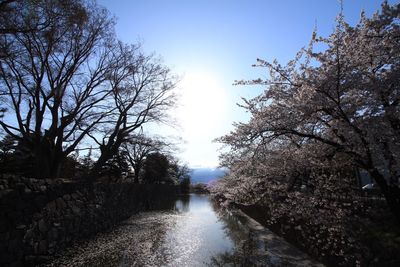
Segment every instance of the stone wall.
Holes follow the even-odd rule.
[[[126,182],[109,184],[99,183],[92,185],[64,180],[39,180],[23,178],[12,176],[2,176],[0,180],[0,266],[31,266],[45,261],[57,251],[63,249],[75,240],[88,237],[100,231],[106,230],[136,212],[145,210],[169,208],[173,207],[175,197],[177,193],[177,187],[170,185],[139,185]]]

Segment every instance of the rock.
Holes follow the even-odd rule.
[[[13,211],[8,214],[9,219],[15,222],[21,220],[19,219],[23,218],[23,213],[19,211]]]
[[[61,198],[57,198],[56,201],[56,202],[58,209],[62,210],[63,209],[67,206],[64,200],[62,199],[64,198],[59,197]]]
[[[24,192],[25,188],[26,188],[25,184],[21,183],[17,183],[15,187],[20,193]]]
[[[41,256],[37,256],[36,259],[36,265],[43,263],[43,264],[49,261],[50,259],[50,257],[49,256],[39,255]]]
[[[55,242],[53,248],[52,245],[54,244],[50,244],[49,247],[48,252],[47,250],[48,254],[53,255],[55,252],[55,247],[54,249],[55,244]]]
[[[32,238],[34,234],[34,229],[32,228],[30,229],[28,229],[25,234],[24,236],[24,240],[28,240]]]
[[[48,229],[47,223],[43,220],[45,219],[41,219],[39,222],[38,227],[39,227],[39,231],[43,233],[47,233]]]
[[[38,249],[39,254],[47,254],[47,252],[48,244],[46,240],[41,240],[39,244]]]
[[[6,243],[8,242],[10,237],[10,233],[8,232],[4,233],[1,233],[0,236],[0,243],[4,244],[8,244]]]
[[[71,208],[74,213],[78,215],[79,215],[81,210],[80,209],[80,208],[76,206],[72,206]]]
[[[78,200],[80,198],[78,194],[75,192],[71,194],[71,197],[76,200]]]
[[[43,216],[41,213],[34,213],[33,216],[33,220],[36,221],[40,220]]]
[[[25,229],[26,227],[26,225],[20,224],[22,225],[18,225],[17,224],[16,229],[21,230]]]
[[[36,207],[38,208],[42,208],[44,205],[45,207],[45,205],[47,201],[46,197],[43,195],[37,195],[39,196],[35,197],[34,202]]]
[[[25,207],[26,203],[21,199],[17,199],[15,202],[15,206],[17,211],[22,211]]]
[[[58,238],[58,232],[56,228],[52,228],[48,233],[48,237],[50,242],[52,241],[56,241]]]
[[[48,203],[47,206],[48,211],[53,212],[55,212],[57,208],[57,205],[55,201],[52,201]]]
[[[34,254],[37,254],[35,255],[39,254],[39,242],[35,242],[33,245],[33,248]]]
[[[15,252],[20,250],[21,244],[18,239],[13,239],[9,241],[8,248],[8,252]]]
[[[1,218],[0,221],[0,233],[5,232],[6,232],[8,228],[8,224],[6,220],[6,218]]]
[[[25,257],[25,262],[28,263],[29,266],[34,266],[34,262],[36,262],[36,256],[30,255],[26,256]]]
[[[57,242],[53,241],[52,240],[49,244],[49,248],[53,248],[57,246]]]
[[[63,196],[63,199],[67,201],[69,201],[71,198],[72,197],[68,194],[67,194]]]

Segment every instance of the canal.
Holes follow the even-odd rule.
[[[76,244],[61,254],[46,266],[205,266],[323,266],[310,258],[238,210],[224,211],[214,205],[207,195],[192,195],[182,196],[177,199],[174,206],[170,210],[146,212],[142,212],[134,215],[109,232],[100,234],[93,238]]]

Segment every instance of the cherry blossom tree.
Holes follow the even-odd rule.
[[[289,182],[294,174],[286,171],[285,164],[294,160],[291,155],[298,157],[294,162],[298,162],[314,153],[322,154],[323,158],[344,160],[368,172],[379,186],[393,214],[400,222],[400,191],[399,187],[400,169],[400,90],[399,86],[400,72],[400,5],[391,6],[384,1],[381,11],[368,18],[362,13],[360,23],[353,27],[345,22],[343,16],[339,15],[336,29],[328,38],[318,37],[315,33],[309,47],[299,52],[294,60],[284,66],[275,61],[271,63],[258,58],[256,67],[266,68],[269,72],[269,80],[238,81],[237,84],[264,85],[267,89],[256,98],[245,101],[244,107],[251,113],[250,122],[236,124],[235,130],[219,140],[230,147],[230,151],[222,156],[222,164],[236,168],[233,176],[237,176],[238,163],[251,173],[250,177],[265,177],[267,172],[275,177],[284,177]],[[321,42],[326,48],[322,51],[314,51],[313,46]],[[322,167],[328,162],[334,162],[322,160]],[[264,170],[258,175],[259,169]]]

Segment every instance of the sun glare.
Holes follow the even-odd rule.
[[[190,137],[197,136],[208,136],[210,132],[209,129],[218,127],[224,115],[225,111],[226,96],[225,96],[222,85],[219,82],[217,78],[210,73],[204,72],[194,72],[185,75],[181,84],[181,93],[179,101],[179,106],[177,110],[177,117],[181,127],[182,127],[185,135]]]

